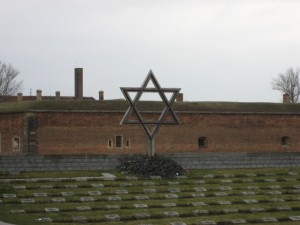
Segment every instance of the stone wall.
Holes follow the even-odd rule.
[[[110,170],[116,168],[124,158],[128,157],[128,155],[71,155],[49,156],[0,156],[0,172],[40,171],[51,171],[84,170]],[[283,167],[300,167],[300,153],[266,153],[262,154],[240,153],[209,153],[211,154],[203,153],[198,154],[165,154],[165,156],[175,160],[183,166],[189,169],[217,169],[221,168],[225,169],[234,168],[244,168]]]

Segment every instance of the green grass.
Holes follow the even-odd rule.
[[[176,221],[184,222],[188,225],[201,224],[201,221],[213,220],[221,224],[231,224],[232,219],[245,219],[250,224],[260,224],[285,225],[300,224],[289,220],[289,216],[300,216],[300,192],[293,186],[300,185],[300,168],[287,168],[267,169],[205,170],[192,170],[186,178],[147,180],[140,178],[136,180],[126,180],[126,174],[110,171],[118,177],[115,181],[100,180],[101,172],[85,171],[63,172],[49,172],[22,173],[13,175],[9,174],[0,174],[0,220],[20,225],[31,225],[44,224],[35,220],[39,218],[49,217],[53,220],[53,224],[67,225],[74,224],[72,216],[83,216],[87,218],[88,223],[96,225],[108,224],[112,225],[129,224],[137,225],[142,224],[169,224]],[[102,195],[92,196],[95,200],[91,202],[81,202],[80,198],[89,196],[89,191],[100,191]],[[104,216],[109,214],[117,214],[121,217],[121,221],[107,222]],[[149,219],[136,219],[134,214],[142,212],[147,213],[151,215]],[[279,222],[265,223],[261,222],[261,217],[276,217]],[[163,213],[169,211],[177,211],[180,217],[174,218],[165,217]],[[46,180],[32,180],[32,178],[69,178],[62,182]],[[195,210],[207,210],[210,214],[194,216]],[[108,201],[108,196],[120,196],[123,201]],[[35,199],[35,204],[20,203],[22,199]],[[45,213],[45,208],[58,208],[60,212]],[[78,211],[77,206],[88,206],[92,210],[84,211]],[[249,199],[256,199],[259,203],[247,204],[243,201]],[[251,213],[252,208],[264,208],[264,212]],[[240,211],[233,213],[224,213],[223,209],[237,209]],[[10,210],[25,210],[26,214],[13,214]],[[147,204],[148,208],[137,209],[134,204]],[[147,195],[149,200],[136,200],[136,196]],[[75,177],[96,177],[83,181],[77,181]],[[63,198],[67,201],[58,203],[53,202],[53,198]],[[34,193],[47,193],[47,197],[34,197]],[[119,205],[121,209],[107,209],[107,205]],[[291,210],[279,211],[276,207],[288,206]],[[16,194],[16,198],[4,198],[3,194]],[[167,199],[166,194],[176,194],[178,198]],[[62,192],[73,192],[74,196],[62,196]],[[115,194],[119,190],[127,190],[129,194]],[[145,189],[155,189],[156,193],[145,193]],[[205,197],[191,197],[197,193],[204,193]],[[205,202],[204,206],[192,206],[196,202]],[[284,199],[284,202],[275,202],[270,200],[275,198]],[[233,204],[221,205],[219,201],[229,201]],[[94,188],[91,184],[103,184],[104,187]],[[218,192],[226,192],[228,196],[217,196]],[[163,207],[167,203],[175,203],[174,207]],[[221,187],[229,187],[233,190],[223,191]],[[197,192],[194,188],[206,188],[201,192]],[[279,191],[283,194],[271,194],[272,191]],[[257,176],[249,176],[249,173],[255,173]],[[256,190],[249,190],[249,187],[256,187]],[[231,183],[223,183],[227,180],[231,180]],[[45,188],[52,185],[53,189]],[[6,179],[12,179],[9,184]],[[176,188],[181,192],[174,192]],[[253,179],[250,183],[247,179]],[[26,189],[21,188],[26,185]],[[249,192],[246,196],[244,192]],[[250,192],[255,192],[253,196]]]

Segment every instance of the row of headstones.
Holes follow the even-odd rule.
[[[66,178],[39,178],[19,179],[0,179],[0,183],[11,183],[18,182],[16,183],[23,182],[62,182],[66,181],[71,182],[82,182],[100,180],[105,180],[109,181],[116,180],[122,180],[112,176],[105,176],[103,177],[86,177]],[[278,174],[273,173],[258,174],[252,173],[245,173],[247,174],[237,176],[240,178],[241,177],[255,177],[260,176],[258,177],[267,176],[278,176]],[[204,178],[220,178],[222,177],[227,178],[231,178],[236,177],[235,175],[231,174],[226,174],[215,176],[212,174],[206,174],[202,176],[199,177]],[[300,174],[297,172],[292,172],[292,171],[285,174],[279,174],[281,176],[287,176],[285,175],[292,176],[297,176]],[[134,176],[126,176],[125,180],[138,180],[138,177]],[[160,176],[150,176],[150,179],[157,180],[159,180],[163,178]],[[188,177],[184,176],[178,176],[175,178],[180,179],[185,179]]]
[[[105,215],[105,221],[120,221],[121,217],[117,214],[107,214],[109,215]],[[169,218],[173,218],[178,217],[180,216],[178,212],[174,211],[163,212],[164,217]],[[144,219],[150,219],[151,215],[147,213],[138,213],[134,216],[137,220]],[[73,222],[85,222],[88,220],[86,216],[73,216],[72,218]],[[273,217],[262,217],[260,222],[277,222],[278,220],[277,218]],[[233,224],[244,224],[248,222],[244,219],[235,219],[231,220],[232,225]],[[208,220],[210,221],[201,221],[200,223],[203,225],[215,225],[218,223],[212,220]],[[51,218],[47,217],[45,218],[39,218],[35,221],[42,222],[53,222]],[[300,216],[290,216],[287,218],[291,221],[300,221]],[[171,222],[170,225],[186,225],[186,223],[182,222]],[[146,225],[150,225],[152,224],[148,224]],[[147,224],[142,224],[145,225]]]
[[[245,213],[249,212],[250,213],[264,212],[268,210],[265,209],[260,207],[259,208],[255,207],[253,207],[247,210],[246,209],[242,210]],[[280,211],[285,211],[292,210],[292,208],[288,206],[280,206],[275,208],[275,210]],[[117,205],[106,205],[105,209],[110,210],[117,210],[121,208],[121,206]],[[78,211],[83,211],[92,210],[92,208],[88,206],[80,206],[76,207],[77,212]],[[134,208],[139,209],[144,209],[148,208],[148,204],[133,204]],[[237,213],[240,211],[237,209],[223,209],[223,213]],[[194,202],[190,205],[196,207],[208,205],[206,203],[202,202]],[[174,203],[164,203],[160,206],[166,208],[170,207],[174,207],[178,206]],[[46,208],[45,207],[44,212],[58,212],[61,211],[57,208]],[[194,210],[194,214],[206,214],[211,213],[213,212],[209,212],[206,210]],[[258,203],[258,201],[254,199],[249,199],[244,201],[247,204],[253,204]],[[220,205],[230,205],[233,204],[229,201],[218,201],[219,206]],[[25,210],[11,210],[11,213],[25,213]],[[25,203],[33,203],[35,202],[30,199],[26,199],[22,202]],[[68,211],[72,211],[72,209],[68,209]],[[216,214],[215,210],[213,213],[215,214]],[[274,210],[273,208],[272,211]]]
[[[26,190],[27,188],[27,186],[23,185],[16,185],[12,187],[12,188],[16,190]],[[233,190],[233,188],[228,186],[220,186],[222,187],[210,189],[213,190],[218,190],[216,189],[223,190]],[[269,187],[265,187],[262,189],[281,189],[283,188],[279,185],[270,185]],[[69,189],[77,189],[78,187],[78,185],[63,185],[65,186],[60,188]],[[104,188],[104,184],[91,184],[90,187],[93,188]],[[51,185],[42,185],[38,188],[43,189],[53,189],[55,188]],[[132,183],[120,183],[119,187],[131,187],[133,186]],[[206,183],[201,180],[197,180],[190,184],[191,185],[205,184]],[[152,182],[145,182],[144,181],[143,186],[156,186],[156,183]],[[246,189],[259,190],[261,189],[257,186],[247,186]],[[166,184],[174,186],[177,185],[181,185],[180,182],[169,182]],[[285,189],[289,189],[292,188],[296,189],[300,189],[300,185],[296,185],[296,184],[291,187],[285,187]],[[209,189],[205,188],[204,187],[203,191],[207,191]],[[242,190],[244,189],[240,189],[238,190]]]

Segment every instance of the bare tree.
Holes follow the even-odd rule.
[[[20,72],[16,69],[10,64],[2,63],[0,60],[0,96],[9,96],[18,94],[16,93],[22,90],[22,81],[16,81],[16,78]]]
[[[293,103],[295,103],[299,101],[300,89],[299,76],[300,72],[298,68],[295,72],[292,68],[291,68],[287,70],[285,74],[281,73],[278,77],[273,79],[272,84],[272,86],[273,90],[277,90],[281,92],[283,94],[288,94],[290,97],[290,101]]]

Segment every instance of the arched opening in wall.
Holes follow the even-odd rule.
[[[121,135],[117,135],[115,138],[115,147],[118,148],[122,148],[123,144],[123,137]]]
[[[13,137],[12,141],[12,145],[13,151],[20,151],[21,149],[21,142],[19,137],[15,136],[16,137]]]
[[[287,136],[283,136],[281,139],[281,145],[285,146],[289,145],[289,137]]]
[[[203,137],[199,137],[198,140],[198,146],[199,148],[203,148],[207,147],[207,138],[202,136]]]

